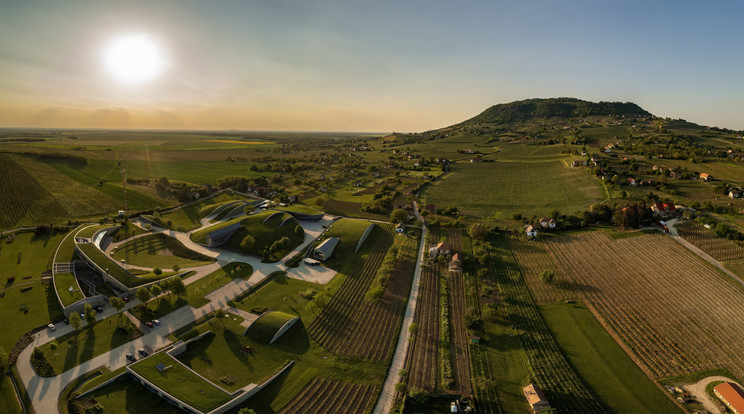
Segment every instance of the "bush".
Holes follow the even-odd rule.
[[[36,347],[32,353],[31,358],[31,364],[34,369],[39,376],[44,377],[52,377],[57,375],[57,374],[53,367],[46,358],[45,354],[41,349]]]
[[[254,247],[255,243],[255,238],[249,234],[247,234],[240,243],[240,248],[244,251],[249,251]]]
[[[158,276],[160,276],[161,275],[163,271],[159,267],[155,267],[153,271],[154,274]]]

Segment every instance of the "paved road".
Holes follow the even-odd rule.
[[[736,382],[729,378],[721,376],[709,376],[693,384],[683,386],[682,388],[689,392],[698,401],[711,413],[716,413],[721,412],[719,402],[711,400],[711,399],[706,392],[706,386],[713,381],[717,381]]]
[[[421,271],[421,267],[426,249],[426,238],[428,230],[424,224],[423,228],[419,254],[417,259],[413,281],[406,308],[394,355],[390,366],[381,392],[373,411],[374,414],[387,414],[392,410],[395,394],[395,386],[400,380],[399,372],[404,368],[410,339],[409,330],[414,318],[419,292]],[[419,216],[417,203],[414,201],[414,209],[417,219],[423,222]]]
[[[218,308],[225,308],[228,301],[264,280],[267,276],[275,271],[287,271],[287,276],[325,284],[335,276],[336,272],[321,266],[308,267],[303,264],[296,268],[285,268],[283,261],[291,257],[317,238],[323,230],[320,223],[301,222],[307,233],[304,242],[277,263],[262,263],[258,258],[220,249],[213,251],[191,241],[186,233],[163,229],[155,231],[165,233],[177,238],[189,248],[216,258],[218,262],[197,268],[197,275],[187,278],[185,284],[193,283],[228,263],[235,261],[246,262],[253,266],[254,272],[248,280],[236,279],[205,296],[211,302],[197,309],[190,306],[184,306],[160,318],[161,325],[151,329],[144,326],[135,319],[133,322],[145,333],[142,337],[107,352],[66,371],[56,377],[44,378],[37,376],[30,363],[30,358],[33,348],[44,344],[71,332],[74,328],[63,323],[57,324],[54,332],[47,330],[37,333],[34,338],[34,343],[23,350],[19,356],[17,366],[21,379],[27,390],[36,413],[52,413],[57,412],[58,399],[61,392],[69,382],[86,373],[104,366],[113,371],[126,365],[126,353],[135,353],[140,348],[159,349],[172,343],[167,337],[169,333],[196,320]],[[116,310],[107,305],[98,319],[113,316],[111,324],[116,322]],[[137,305],[138,301],[134,298],[124,308],[128,309]]]

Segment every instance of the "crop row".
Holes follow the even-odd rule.
[[[573,413],[601,413],[603,409],[565,358],[547,326],[540,315],[516,262],[507,240],[504,236],[491,236],[491,254],[495,268],[498,283],[508,319],[517,333],[524,349],[533,378],[544,391],[551,404],[558,412]]]
[[[438,322],[439,306],[438,300],[439,290],[439,275],[436,267],[426,265],[422,267],[420,292],[416,308],[415,321],[417,328],[414,339],[411,343],[409,351],[408,374],[408,387],[417,388],[430,392],[435,392],[437,388],[437,360],[439,336],[439,326]]]
[[[676,226],[678,234],[717,260],[722,261],[744,259],[744,248],[733,241],[720,237],[711,231],[700,225],[694,222],[687,221]]]
[[[26,224],[47,224],[57,218],[66,217],[66,212],[62,205],[30,174],[9,157],[0,153],[0,195],[0,228],[7,228],[13,226],[22,221]]]
[[[452,365],[456,388],[458,393],[465,396],[472,396],[472,390],[470,376],[468,346],[469,340],[466,329],[464,325],[464,319],[466,310],[465,301],[464,276],[462,270],[453,270],[448,273],[450,289],[449,292],[449,302],[451,303],[450,324],[452,332],[452,340],[451,351]],[[453,251],[463,255],[462,230],[458,228],[453,229],[449,229],[449,234],[450,246]]]
[[[350,413],[364,413],[369,411],[375,389],[370,385],[357,384],[330,380],[325,378],[314,378],[295,398],[279,411],[279,413],[337,413],[341,414]]]
[[[309,334],[324,347],[338,355],[382,359],[388,351],[388,347],[382,342],[389,339],[380,336],[377,328],[388,329],[392,327],[381,326],[377,319],[386,313],[384,307],[374,310],[379,311],[373,316],[361,310],[367,306],[363,303],[364,295],[372,281],[388,249],[392,243],[392,235],[390,226],[383,226],[384,230],[377,239],[372,251],[359,265],[355,267],[341,286],[308,329]],[[363,333],[363,338],[359,338],[359,333]]]
[[[590,233],[551,241],[548,244],[562,268],[580,285],[586,286],[583,293],[596,310],[642,364],[655,377],[674,376],[724,366],[738,376],[744,375],[744,357],[736,345],[744,342],[744,333],[740,328],[744,322],[744,289],[719,273],[671,239],[658,235],[646,235],[629,239],[613,241],[603,234]]]
[[[535,242],[513,237],[509,239],[511,248],[528,285],[538,304],[550,304],[569,299],[575,299],[576,295],[572,295],[559,287],[564,280],[553,261],[551,256],[542,243]],[[546,270],[553,272],[554,276],[552,283],[546,283],[541,280],[541,273]]]

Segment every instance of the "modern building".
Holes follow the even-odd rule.
[[[331,257],[335,248],[340,240],[339,238],[335,237],[330,237],[324,241],[314,249],[314,257],[319,260],[324,261]]]
[[[734,413],[744,413],[744,391],[741,387],[734,383],[729,382],[725,382],[714,387],[713,390],[714,394]]]

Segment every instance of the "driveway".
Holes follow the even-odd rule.
[[[705,409],[711,413],[716,413],[721,412],[720,407],[720,402],[711,400],[711,398],[707,395],[706,390],[707,385],[715,381],[736,382],[726,377],[720,376],[710,376],[712,377],[707,377],[693,384],[683,386],[682,388],[693,396],[694,396],[697,401],[701,402]]]

